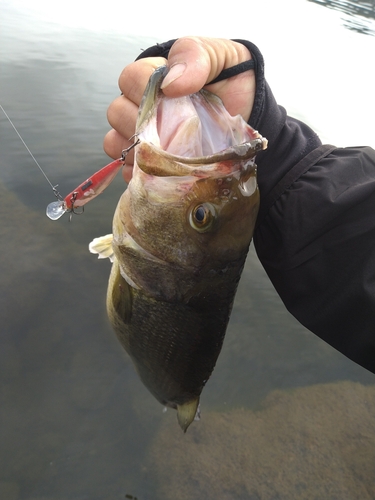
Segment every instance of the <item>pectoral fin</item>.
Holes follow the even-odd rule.
[[[113,237],[112,233],[107,235],[100,237],[94,239],[89,245],[89,251],[94,254],[98,254],[98,258],[101,259],[105,258],[109,258],[111,262],[114,262],[114,254],[112,245]]]

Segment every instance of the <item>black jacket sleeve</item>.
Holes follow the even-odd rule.
[[[375,373],[375,151],[368,147],[336,148],[330,145],[322,145],[316,134],[305,124],[288,116],[284,108],[278,106],[264,77],[264,61],[259,49],[249,41],[235,40],[248,47],[254,59],[257,85],[255,101],[249,123],[268,139],[268,149],[258,154],[257,159],[261,206],[254,235],[254,243],[259,258],[274,286],[289,311],[307,328],[354,361]],[[146,50],[140,57],[167,56],[173,40]]]

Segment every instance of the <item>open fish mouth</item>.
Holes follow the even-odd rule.
[[[256,153],[267,148],[267,140],[245,122],[240,115],[233,117],[226,113],[222,113],[223,105],[221,99],[210,92],[203,89],[198,93],[176,98],[168,98],[162,92],[160,87],[163,80],[168,71],[167,67],[163,66],[155,70],[150,79],[140,106],[140,112],[137,123],[137,135],[141,143],[138,149],[138,166],[146,173],[159,176],[175,175],[182,176],[206,172],[212,175],[214,170],[221,174],[218,163],[237,159],[241,161],[254,157]],[[161,155],[164,160],[155,165],[148,160],[151,154]],[[168,159],[173,161],[172,166]]]

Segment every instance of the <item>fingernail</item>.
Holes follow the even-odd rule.
[[[186,64],[184,63],[176,63],[176,64],[172,66],[163,81],[161,85],[161,89],[164,89],[177,79],[183,74],[186,69]]]

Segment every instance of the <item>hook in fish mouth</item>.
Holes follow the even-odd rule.
[[[128,153],[140,143],[140,140],[137,133],[134,133],[128,140],[129,142],[133,139],[137,138],[137,140],[132,143],[129,147],[123,150],[122,151],[121,156],[121,160],[125,161],[126,158]]]

